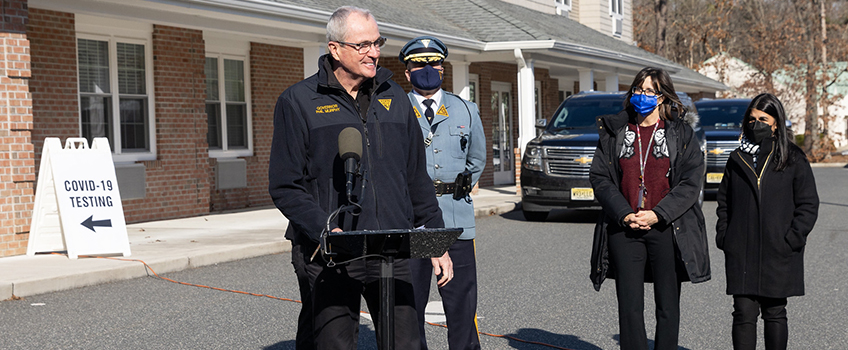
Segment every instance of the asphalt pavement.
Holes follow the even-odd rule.
[[[216,214],[188,218],[128,224],[127,229],[131,252],[131,257],[113,256],[109,259],[86,257],[71,259],[64,255],[48,254],[26,255],[0,258],[0,300],[41,294],[110,282],[148,276],[153,272],[160,274],[254,257],[290,251],[292,245],[283,237],[288,221],[275,207]],[[520,196],[516,194],[514,186],[479,188],[477,193],[472,195],[475,205],[476,217],[482,217],[506,213],[520,207]],[[145,262],[150,268],[145,267],[140,261]]]

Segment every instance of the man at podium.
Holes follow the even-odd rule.
[[[292,263],[297,276],[303,305],[299,316],[296,349],[347,349],[356,347],[361,295],[364,299],[380,333],[380,259],[370,258],[332,265],[320,252],[319,241],[327,231],[410,229],[418,227],[439,228],[444,227],[433,184],[427,173],[423,139],[410,102],[402,88],[391,80],[392,73],[376,65],[386,38],[381,36],[376,21],[368,10],[347,6],[335,10],[327,25],[327,54],[319,58],[317,73],[290,87],[280,95],[275,109],[274,129],[269,168],[269,192],[276,206],[290,221],[285,235],[292,243]],[[397,259],[395,263],[394,347],[400,349],[419,349],[420,343],[408,259]],[[453,277],[450,257],[446,254],[433,263],[443,273],[442,286]],[[337,216],[331,214],[341,207],[354,209],[341,211]],[[341,149],[343,144],[352,149],[349,153]]]

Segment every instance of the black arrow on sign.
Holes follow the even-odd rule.
[[[93,215],[92,215],[80,224],[87,228],[93,231],[94,232],[96,232],[94,228],[95,226],[108,227],[112,227],[111,221],[110,219],[104,220],[93,220]]]

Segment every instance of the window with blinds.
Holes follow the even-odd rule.
[[[247,150],[249,146],[249,125],[246,93],[245,66],[244,60],[231,59],[220,57],[207,57],[205,66],[206,80],[206,108],[208,123],[208,129],[207,140],[210,150],[219,150],[223,151],[236,150]]]
[[[96,137],[107,137],[114,152],[119,153],[150,151],[150,144],[147,87],[146,76],[145,45],[101,40],[95,40],[79,38],[78,43],[78,59],[81,127],[82,135],[91,142]]]

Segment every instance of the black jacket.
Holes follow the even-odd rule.
[[[671,189],[653,210],[662,222],[670,224],[673,229],[678,256],[686,270],[688,279],[694,283],[708,281],[711,277],[708,246],[705,229],[704,217],[698,201],[705,171],[704,156],[694,131],[685,121],[678,119],[665,122],[665,133],[670,155],[670,181]],[[624,217],[633,211],[620,190],[621,172],[618,156],[621,150],[628,120],[635,117],[625,110],[618,114],[601,116],[597,118],[599,141],[590,170],[590,179],[596,196],[603,209],[595,228],[590,277],[597,291],[606,277],[615,278],[615,272],[609,262],[607,243],[609,225],[622,225]]]
[[[444,225],[432,182],[427,174],[423,138],[407,95],[400,86],[390,80],[392,72],[378,66],[376,77],[364,81],[355,101],[333,75],[329,54],[320,57],[318,73],[286,89],[279,97],[275,108],[273,141],[271,147],[269,170],[269,192],[276,206],[290,221],[285,237],[296,243],[318,242],[330,213],[347,202],[344,167],[338,153],[338,136],[345,127],[354,127],[363,134],[362,156],[359,163],[362,176],[357,178],[352,197],[362,205],[362,213],[356,217],[344,214],[330,224],[331,229],[340,226],[344,231],[374,229],[404,229],[422,226],[441,229]],[[356,107],[363,103],[362,112]]]
[[[776,163],[770,142],[764,142],[758,157],[758,168],[753,167],[751,156],[737,149],[731,153],[717,196],[716,246],[724,251],[727,280],[727,295],[753,295],[775,298],[804,295],[804,273],[803,258],[807,235],[811,232],[817,219],[819,201],[812,169],[802,150],[791,143],[789,149],[790,164],[781,171],[775,171]]]

